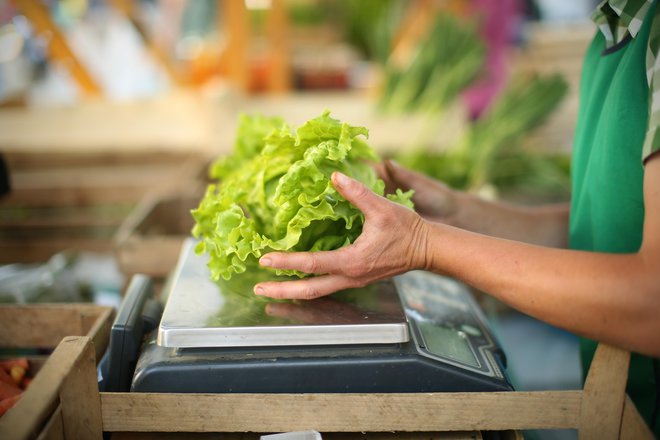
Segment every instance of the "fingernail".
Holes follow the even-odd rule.
[[[264,257],[260,259],[259,262],[261,266],[269,267],[272,265],[272,261],[271,259],[267,257]]]
[[[265,290],[263,287],[259,286],[255,286],[254,291],[255,294],[258,295],[262,296],[265,294]]]
[[[334,183],[340,186],[346,186],[349,182],[349,180],[347,176],[340,172],[335,172],[334,175]]]

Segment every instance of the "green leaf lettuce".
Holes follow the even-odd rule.
[[[211,174],[218,182],[209,186],[197,209],[191,211],[196,222],[192,234],[200,240],[195,252],[209,254],[209,266],[213,280],[226,279],[255,265],[260,256],[271,251],[308,251],[333,250],[352,243],[360,235],[364,221],[363,214],[342,197],[333,187],[329,177],[335,171],[339,171],[361,182],[378,194],[383,195],[384,185],[368,162],[379,160],[374,151],[364,140],[369,134],[365,127],[354,127],[332,118],[327,111],[293,131],[282,119],[244,116],[240,121],[237,140],[232,154],[215,162],[211,168]],[[404,193],[398,190],[396,194],[387,197],[412,209],[411,192]],[[306,275],[298,272],[277,270],[276,275]]]

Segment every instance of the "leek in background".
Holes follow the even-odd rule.
[[[459,93],[474,81],[483,66],[485,55],[485,47],[478,34],[476,21],[462,21],[446,13],[439,13],[426,38],[421,41],[407,66],[403,69],[389,62],[384,66],[383,87],[378,105],[379,109],[387,113],[404,113],[419,112],[428,114],[439,113],[455,100]]]
[[[561,75],[534,75],[515,77],[503,92],[480,118],[470,124],[466,133],[458,144],[442,152],[432,151],[422,148],[401,152],[395,156],[396,160],[404,165],[422,172],[442,181],[455,188],[475,192],[490,188],[500,192],[504,191],[513,192],[517,190],[528,195],[561,198],[566,196],[570,188],[569,158],[565,154],[534,151],[524,147],[523,138],[547,119],[562,101],[568,89],[567,83]]]

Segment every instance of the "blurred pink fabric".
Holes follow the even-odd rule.
[[[463,92],[462,97],[469,111],[471,118],[476,119],[487,109],[489,105],[506,84],[507,76],[506,55],[508,47],[514,39],[517,30],[521,19],[523,9],[521,0],[473,0],[471,5],[475,15],[483,20],[481,27],[481,34],[486,44],[487,53],[484,68],[479,78],[467,89]]]

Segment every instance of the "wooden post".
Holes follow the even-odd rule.
[[[30,22],[38,34],[46,34],[50,35],[50,39],[48,43],[48,50],[49,58],[62,63],[69,69],[72,75],[84,93],[89,96],[97,96],[101,94],[101,89],[83,65],[79,62],[67,43],[65,38],[52,20],[47,9],[40,1],[30,0],[14,0],[15,4],[21,12]]]
[[[624,405],[626,396],[625,391],[628,375],[628,369],[630,358],[630,352],[601,343],[599,343],[588,373],[584,388],[580,416],[579,436],[581,440],[596,440],[619,439]]]
[[[286,9],[284,0],[272,0],[272,5],[268,17],[267,32],[270,46],[268,87],[270,92],[279,93],[283,93],[289,91],[291,87],[291,57],[288,39],[288,22]]]
[[[434,13],[436,7],[431,0],[417,0],[416,2],[412,2],[392,42],[392,49],[390,55],[390,62],[397,66],[402,67],[408,65],[415,48],[427,32],[433,21]]]
[[[242,91],[247,91],[250,86],[250,74],[248,53],[250,45],[249,40],[250,31],[247,10],[243,0],[219,0],[218,5],[219,17],[220,15],[219,25],[221,29],[226,29],[227,35],[227,47],[223,58],[226,62],[226,65],[230,81]]]

